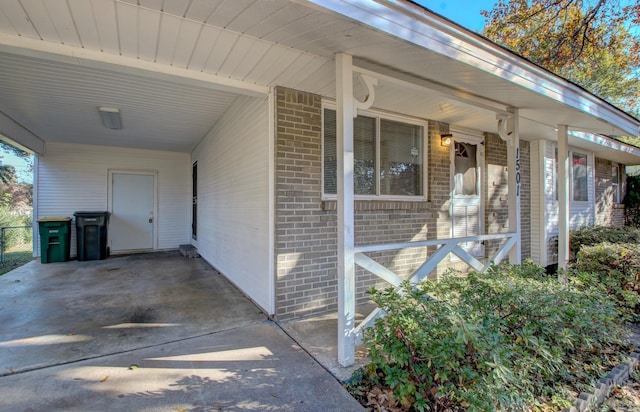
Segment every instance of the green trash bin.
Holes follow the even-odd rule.
[[[40,253],[41,263],[64,262],[70,260],[70,255],[71,217],[45,217],[38,220],[40,240]]]

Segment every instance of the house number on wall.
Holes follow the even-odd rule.
[[[516,196],[519,197],[520,195],[521,170],[520,157],[519,146],[516,149],[516,156],[515,160],[516,168],[515,166],[516,172]]]

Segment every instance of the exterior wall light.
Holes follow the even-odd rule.
[[[441,134],[441,146],[448,147],[451,145],[452,141],[452,134]]]

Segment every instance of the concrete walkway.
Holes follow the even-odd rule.
[[[45,265],[35,262],[0,277],[0,410],[23,411],[230,411],[234,410],[269,411],[358,411],[362,409],[327,371],[297,345],[234,287],[201,259],[185,259],[174,252],[121,257],[113,257],[103,261],[53,263]]]

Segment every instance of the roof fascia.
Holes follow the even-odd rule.
[[[306,0],[306,4],[311,3],[321,8],[331,11],[408,42],[500,77],[512,83],[600,119],[623,130],[633,136],[638,136],[640,132],[640,120],[636,119],[576,85],[552,73],[499,46],[487,39],[446,20],[419,6],[402,0]]]

